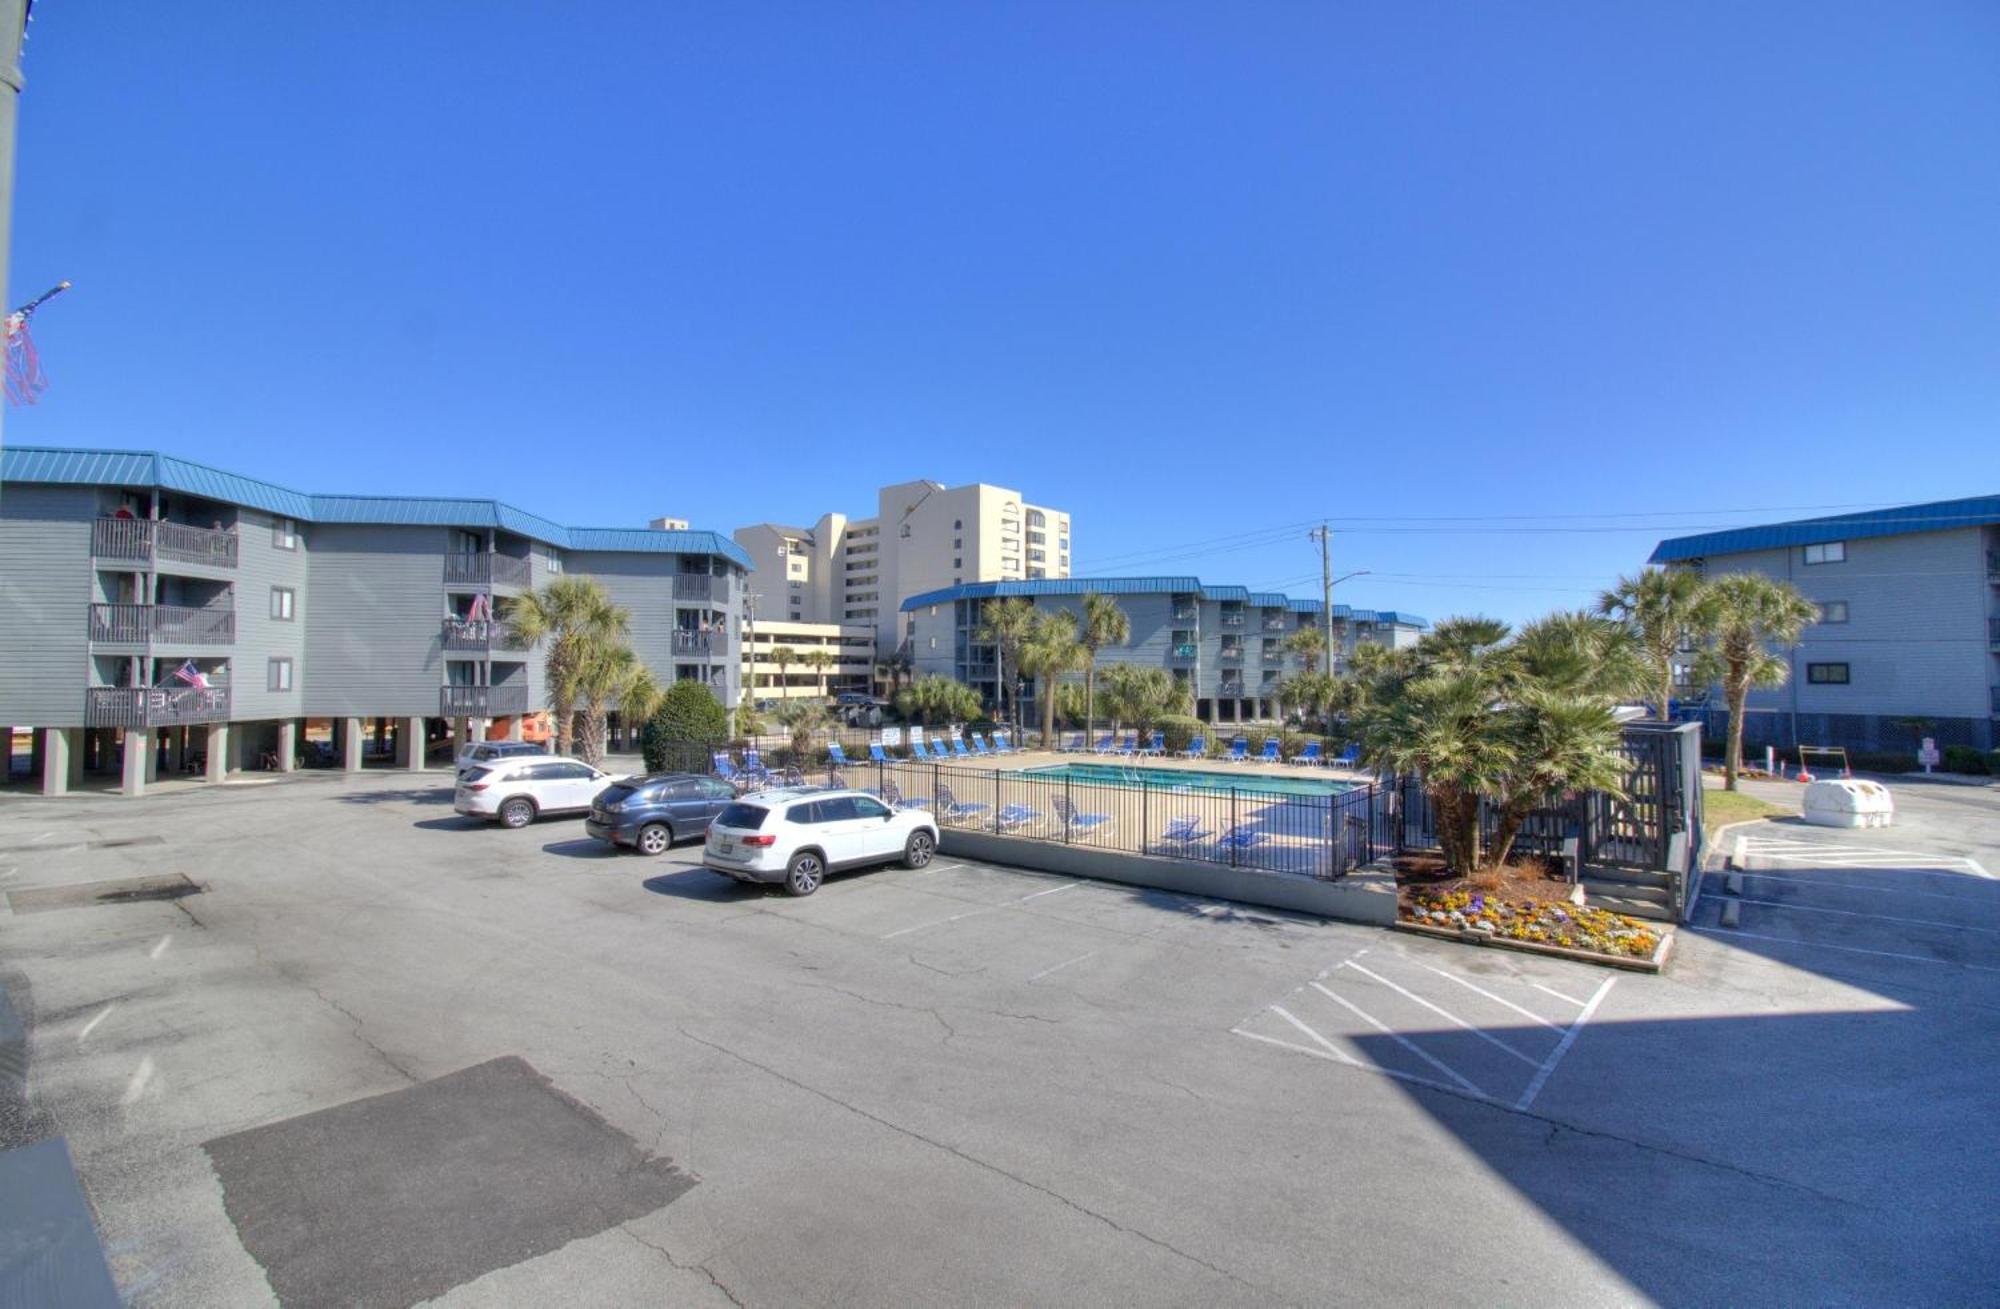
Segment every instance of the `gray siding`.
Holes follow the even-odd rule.
[[[96,488],[20,485],[0,490],[0,601],[0,726],[73,726],[81,723],[88,670],[86,608],[92,597],[91,523],[99,508]]]
[[[437,715],[444,676],[440,629],[447,605],[442,573],[449,532],[439,527],[313,524],[302,527],[314,582],[304,615],[306,662],[294,672],[303,691],[304,712],[310,716]],[[265,670],[261,664],[253,671],[258,687],[264,684]]]
[[[1752,570],[1786,580],[1813,602],[1847,601],[1849,622],[1809,626],[1791,657],[1792,675],[1786,687],[1752,693],[1750,708],[1820,714],[1987,718],[1991,712],[1987,618],[1989,601],[1983,534],[1978,527],[1848,541],[1844,563],[1805,565],[1801,547],[1713,557],[1706,562],[1708,576]],[[1816,685],[1807,681],[1807,663],[1847,662],[1851,680],[1847,685]]]
[[[566,553],[564,566],[569,572],[594,578],[630,615],[629,643],[663,688],[674,683],[677,665],[695,665],[720,673],[711,684],[726,707],[734,708],[741,697],[739,664],[742,586],[739,579],[730,581],[724,597],[707,603],[674,600],[673,579],[681,570],[683,555],[653,553],[571,552]],[[705,659],[698,655],[674,653],[673,638],[682,608],[691,612],[716,611],[725,614],[721,644]],[[724,579],[713,579],[720,588]]]
[[[286,551],[274,545],[274,516],[247,507],[238,512],[239,564],[236,581],[236,647],[232,659],[232,720],[283,719],[303,716],[307,668],[307,625],[314,606],[310,589],[312,533],[304,524],[299,527],[299,549]],[[291,657],[294,662],[294,689],[287,694],[267,691],[267,664],[272,657]],[[286,622],[271,619],[271,589],[283,586],[295,590],[294,621]]]

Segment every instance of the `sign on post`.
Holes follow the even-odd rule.
[[[1926,774],[1930,774],[1933,768],[1941,762],[1941,757],[1934,738],[1924,737],[1918,755],[1918,760]]]

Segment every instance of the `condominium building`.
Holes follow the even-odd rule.
[[[495,500],[308,494],[159,453],[12,446],[0,458],[0,724],[35,729],[36,769],[49,790],[64,790],[89,769],[120,770],[126,791],[139,791],[156,770],[199,758],[213,780],[241,767],[292,768],[303,719],[330,719],[346,766],[359,768],[367,735],[407,767],[422,767],[426,742],[445,730],[480,737],[497,718],[518,722],[546,704],[541,658],[509,635],[509,614],[518,597],[560,575],[590,575],[630,612],[630,644],[661,681],[699,680],[732,709],[739,699],[740,617],[749,556],[727,538],[705,531],[565,527]]]
[[[809,698],[870,691],[874,672],[875,628],[865,624],[832,624],[777,621],[759,618],[744,625],[742,680],[752,701]],[[822,666],[812,660],[816,652],[832,660]]]
[[[1068,512],[1026,503],[1019,491],[981,483],[949,488],[934,481],[915,481],[880,488],[874,517],[855,519],[829,512],[809,528],[767,523],[737,529],[734,540],[750,554],[756,569],[749,586],[756,617],[796,622],[865,624],[875,629],[878,648],[885,657],[897,650],[897,611],[909,596],[961,583],[1068,578],[1070,574],[1071,532]]]
[[[995,645],[980,640],[988,606],[1005,597],[1024,597],[1040,611],[1069,611],[1081,618],[1085,594],[1107,595],[1124,611],[1131,632],[1126,644],[1099,650],[1097,664],[1127,663],[1166,668],[1188,688],[1196,716],[1210,722],[1244,722],[1277,718],[1279,688],[1287,673],[1301,671],[1304,660],[1287,650],[1286,639],[1302,627],[1326,627],[1324,603],[1232,586],[1206,586],[1198,578],[1182,576],[967,583],[912,596],[901,605],[915,675],[942,674],[976,687],[993,705],[1000,676],[1014,683],[1015,672],[999,670]],[[1425,619],[1406,613],[1335,606],[1332,623],[1336,665],[1365,642],[1397,648],[1416,643],[1427,625]]]
[[[2000,713],[2000,495],[1910,505],[1877,511],[1724,530],[1662,541],[1650,557],[1654,563],[1700,570],[1707,575],[1754,571],[1787,581],[1819,607],[1820,617],[1788,651],[1789,677],[1780,688],[1752,691],[1745,719],[1746,738],[1754,745],[1838,744],[1851,749],[1913,751],[1921,738],[1992,749]],[[1720,692],[1710,689],[1709,704],[1720,702]],[[1710,728],[1723,726],[1719,707]]]

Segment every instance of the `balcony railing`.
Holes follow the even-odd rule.
[[[501,685],[497,686],[448,686],[441,688],[441,717],[487,717],[526,714],[528,707],[528,694],[526,685]]]
[[[93,521],[92,554],[96,559],[148,563],[164,561],[237,568],[239,560],[239,539],[233,531],[200,528],[178,523],[151,520],[107,518]]]
[[[1986,564],[1989,580],[2000,583],[2000,551],[1988,551],[1986,557]]]
[[[190,686],[158,687],[87,687],[83,724],[88,727],[145,728],[227,721],[231,713],[231,688],[226,685],[199,688]]]
[[[1220,615],[1219,620],[1221,627],[1241,627],[1245,625],[1245,615],[1239,611],[1223,610]]]
[[[2000,617],[1990,617],[1989,622],[1989,643],[2000,647]]]
[[[1176,660],[1194,660],[1197,656],[1197,645],[1190,643],[1175,644],[1171,649],[1171,657]]]
[[[726,600],[728,596],[728,579],[705,574],[678,574],[674,576],[673,595],[676,600]]]
[[[1225,645],[1220,648],[1219,659],[1224,662],[1240,662],[1244,659],[1245,651],[1241,645]]]
[[[1218,684],[1217,695],[1221,697],[1242,697],[1245,693],[1244,688],[1245,684],[1240,680],[1223,680]]]
[[[494,651],[521,652],[527,649],[526,644],[513,634],[507,623],[498,620],[445,618],[441,626],[441,646],[446,652],[484,654]]]
[[[1990,687],[1991,701],[1991,711],[1995,716],[2000,716],[2000,686]]]
[[[1263,622],[1264,631],[1281,632],[1288,630],[1288,624],[1283,616],[1266,616]]]
[[[722,658],[728,655],[728,637],[725,631],[694,631],[676,630],[672,635],[672,649],[674,654]]]
[[[1172,609],[1172,618],[1176,621],[1193,621],[1197,616],[1197,607],[1192,603],[1176,601]]]
[[[1267,643],[1261,653],[1262,662],[1269,664],[1281,664],[1285,657],[1285,652],[1282,646],[1276,643]]]
[[[531,565],[528,559],[494,553],[455,552],[446,553],[444,563],[444,581],[445,585],[472,586],[500,585],[527,588],[531,585]]]
[[[236,641],[234,609],[210,609],[179,606],[116,603],[89,605],[89,640],[93,643],[127,645],[171,644],[194,645],[230,645]]]

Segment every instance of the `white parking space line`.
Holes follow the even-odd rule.
[[[912,876],[922,876],[941,871],[966,869],[967,865],[952,863],[932,863],[923,868],[914,872]]]
[[[1419,967],[1468,989],[1552,1031],[1561,1031],[1562,1027],[1531,1011],[1452,973],[1419,963]],[[1553,995],[1558,993],[1548,992]]]
[[[1094,950],[1067,960],[1044,969],[1032,975],[1026,980],[1030,982],[1038,980],[1077,963],[1090,959],[1101,953],[1101,950]]]
[[[1744,898],[1739,898],[1739,903],[1804,912],[1859,918],[1910,925],[1917,925],[1963,931],[2000,935],[2000,929],[1981,927],[1955,922],[1876,914],[1786,902]]]
[[[1543,1064],[1515,1106],[1516,1110],[1527,1111],[1557,1066],[1566,1054],[1585,1025],[1594,1013],[1617,979],[1612,977],[1605,979],[1559,1042],[1555,1050]]]
[[[932,927],[947,925],[967,918],[997,911],[1008,906],[995,905],[972,910],[958,914],[913,925],[884,935],[880,939],[889,940]]]
[[[1971,895],[1883,886],[1870,886],[1824,878],[1808,878],[1765,872],[1744,870],[1739,873],[1745,880],[1766,881],[1797,886],[1844,890],[1853,892],[1901,897],[1918,897],[1964,903],[1978,898],[1978,892]],[[1990,902],[2000,904],[2000,899]]]
[[[1703,936],[1717,935],[1762,940],[1809,950],[1829,950],[1929,964],[1963,968],[1975,971],[2000,973],[2000,966],[1983,965],[1940,959],[1930,956],[1888,951],[1783,937],[1769,934],[1717,927],[1703,927],[1689,924],[1687,929]]]
[[[1362,1071],[1376,1074],[1451,1093],[1458,1093],[1459,1087],[1399,1070],[1386,1068],[1360,1060],[1337,1049],[1317,1049],[1240,1028],[1232,1028],[1233,1034],[1306,1055],[1339,1063]]]
[[[1539,1066],[1539,1060],[1518,1050],[1490,1033],[1361,965],[1350,961],[1345,966],[1397,992],[1422,1007],[1443,1017],[1448,1021],[1531,1067]],[[1332,992],[1316,980],[1311,985],[1323,994],[1333,996]]]
[[[1020,897],[1023,902],[1071,889],[1083,883],[1073,882],[1039,891]]]
[[[1587,1002],[1577,1000],[1563,993],[1538,983],[1529,983],[1535,989],[1579,1008],[1583,1007]]]
[[[1326,996],[1344,1007],[1383,1034],[1388,1036],[1400,1046],[1444,1074],[1466,1091],[1481,1098],[1490,1099],[1485,1093],[1450,1067],[1417,1046],[1396,1031],[1337,994],[1314,982],[1313,986]],[[1333,1049],[1330,1042],[1281,1007],[1272,1006],[1274,1011],[1327,1048]]]
[[[115,1001],[105,1005],[79,1032],[76,1039],[80,1046],[91,1034],[111,1013],[118,1006]]]

